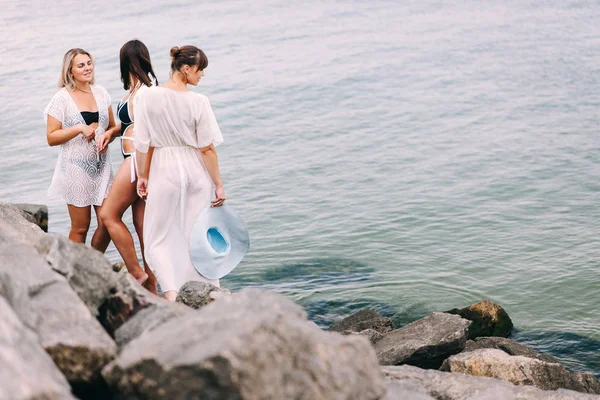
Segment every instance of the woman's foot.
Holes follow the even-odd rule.
[[[175,302],[177,297],[177,292],[178,291],[172,290],[168,291],[163,293],[163,297],[167,300],[173,302]]]
[[[143,274],[138,277],[135,278],[137,282],[141,285],[142,285],[148,280],[149,276],[149,275],[144,272]]]

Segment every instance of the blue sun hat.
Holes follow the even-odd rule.
[[[233,208],[227,205],[217,207],[207,207],[200,214],[195,222],[190,235],[190,256],[195,269],[203,276],[210,279],[220,279],[232,271],[243,259],[249,248],[249,236],[245,225],[243,221]]]

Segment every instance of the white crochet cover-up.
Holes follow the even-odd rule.
[[[90,142],[81,134],[72,139],[61,145],[51,185],[48,192],[48,196],[61,196],[68,204],[80,207],[95,205],[100,206],[107,196],[113,180],[113,175],[109,152],[98,153],[95,140]],[[79,110],[66,88],[62,88],[54,96],[44,111],[44,118],[46,122],[49,115],[61,122],[63,130],[79,124],[86,124],[80,111],[90,111],[88,110]],[[96,136],[103,134],[108,127],[109,119],[108,111],[111,106],[111,99],[107,91],[99,85],[90,85],[97,105],[99,114],[98,128],[96,130]]]

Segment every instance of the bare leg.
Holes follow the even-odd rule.
[[[99,215],[103,206],[106,201],[105,200],[102,206],[94,206],[95,211],[97,220],[97,228],[93,235],[91,243],[92,247],[104,254],[111,241],[111,238],[105,225],[102,221]]]
[[[80,243],[85,243],[90,224],[91,214],[91,206],[79,207],[73,205],[67,204],[68,208],[69,215],[71,220],[71,226],[69,234],[69,239],[75,242]]]
[[[148,276],[148,280],[142,285],[148,290],[154,294],[158,294],[156,277],[150,268],[145,258],[145,254],[143,236],[143,224],[145,208],[145,201],[139,198],[132,204],[133,223],[139,239],[145,271]]]
[[[148,279],[148,275],[145,273],[138,260],[134,245],[133,239],[127,227],[122,221],[122,217],[127,208],[138,198],[135,184],[130,182],[130,167],[131,159],[127,158],[122,164],[115,177],[109,195],[105,200],[99,214],[102,221],[126,265],[128,270],[138,282],[143,283]]]

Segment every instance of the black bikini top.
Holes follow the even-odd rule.
[[[93,123],[98,123],[99,121],[99,113],[97,110],[96,112],[82,111],[81,114],[84,120],[87,125],[91,125]]]

